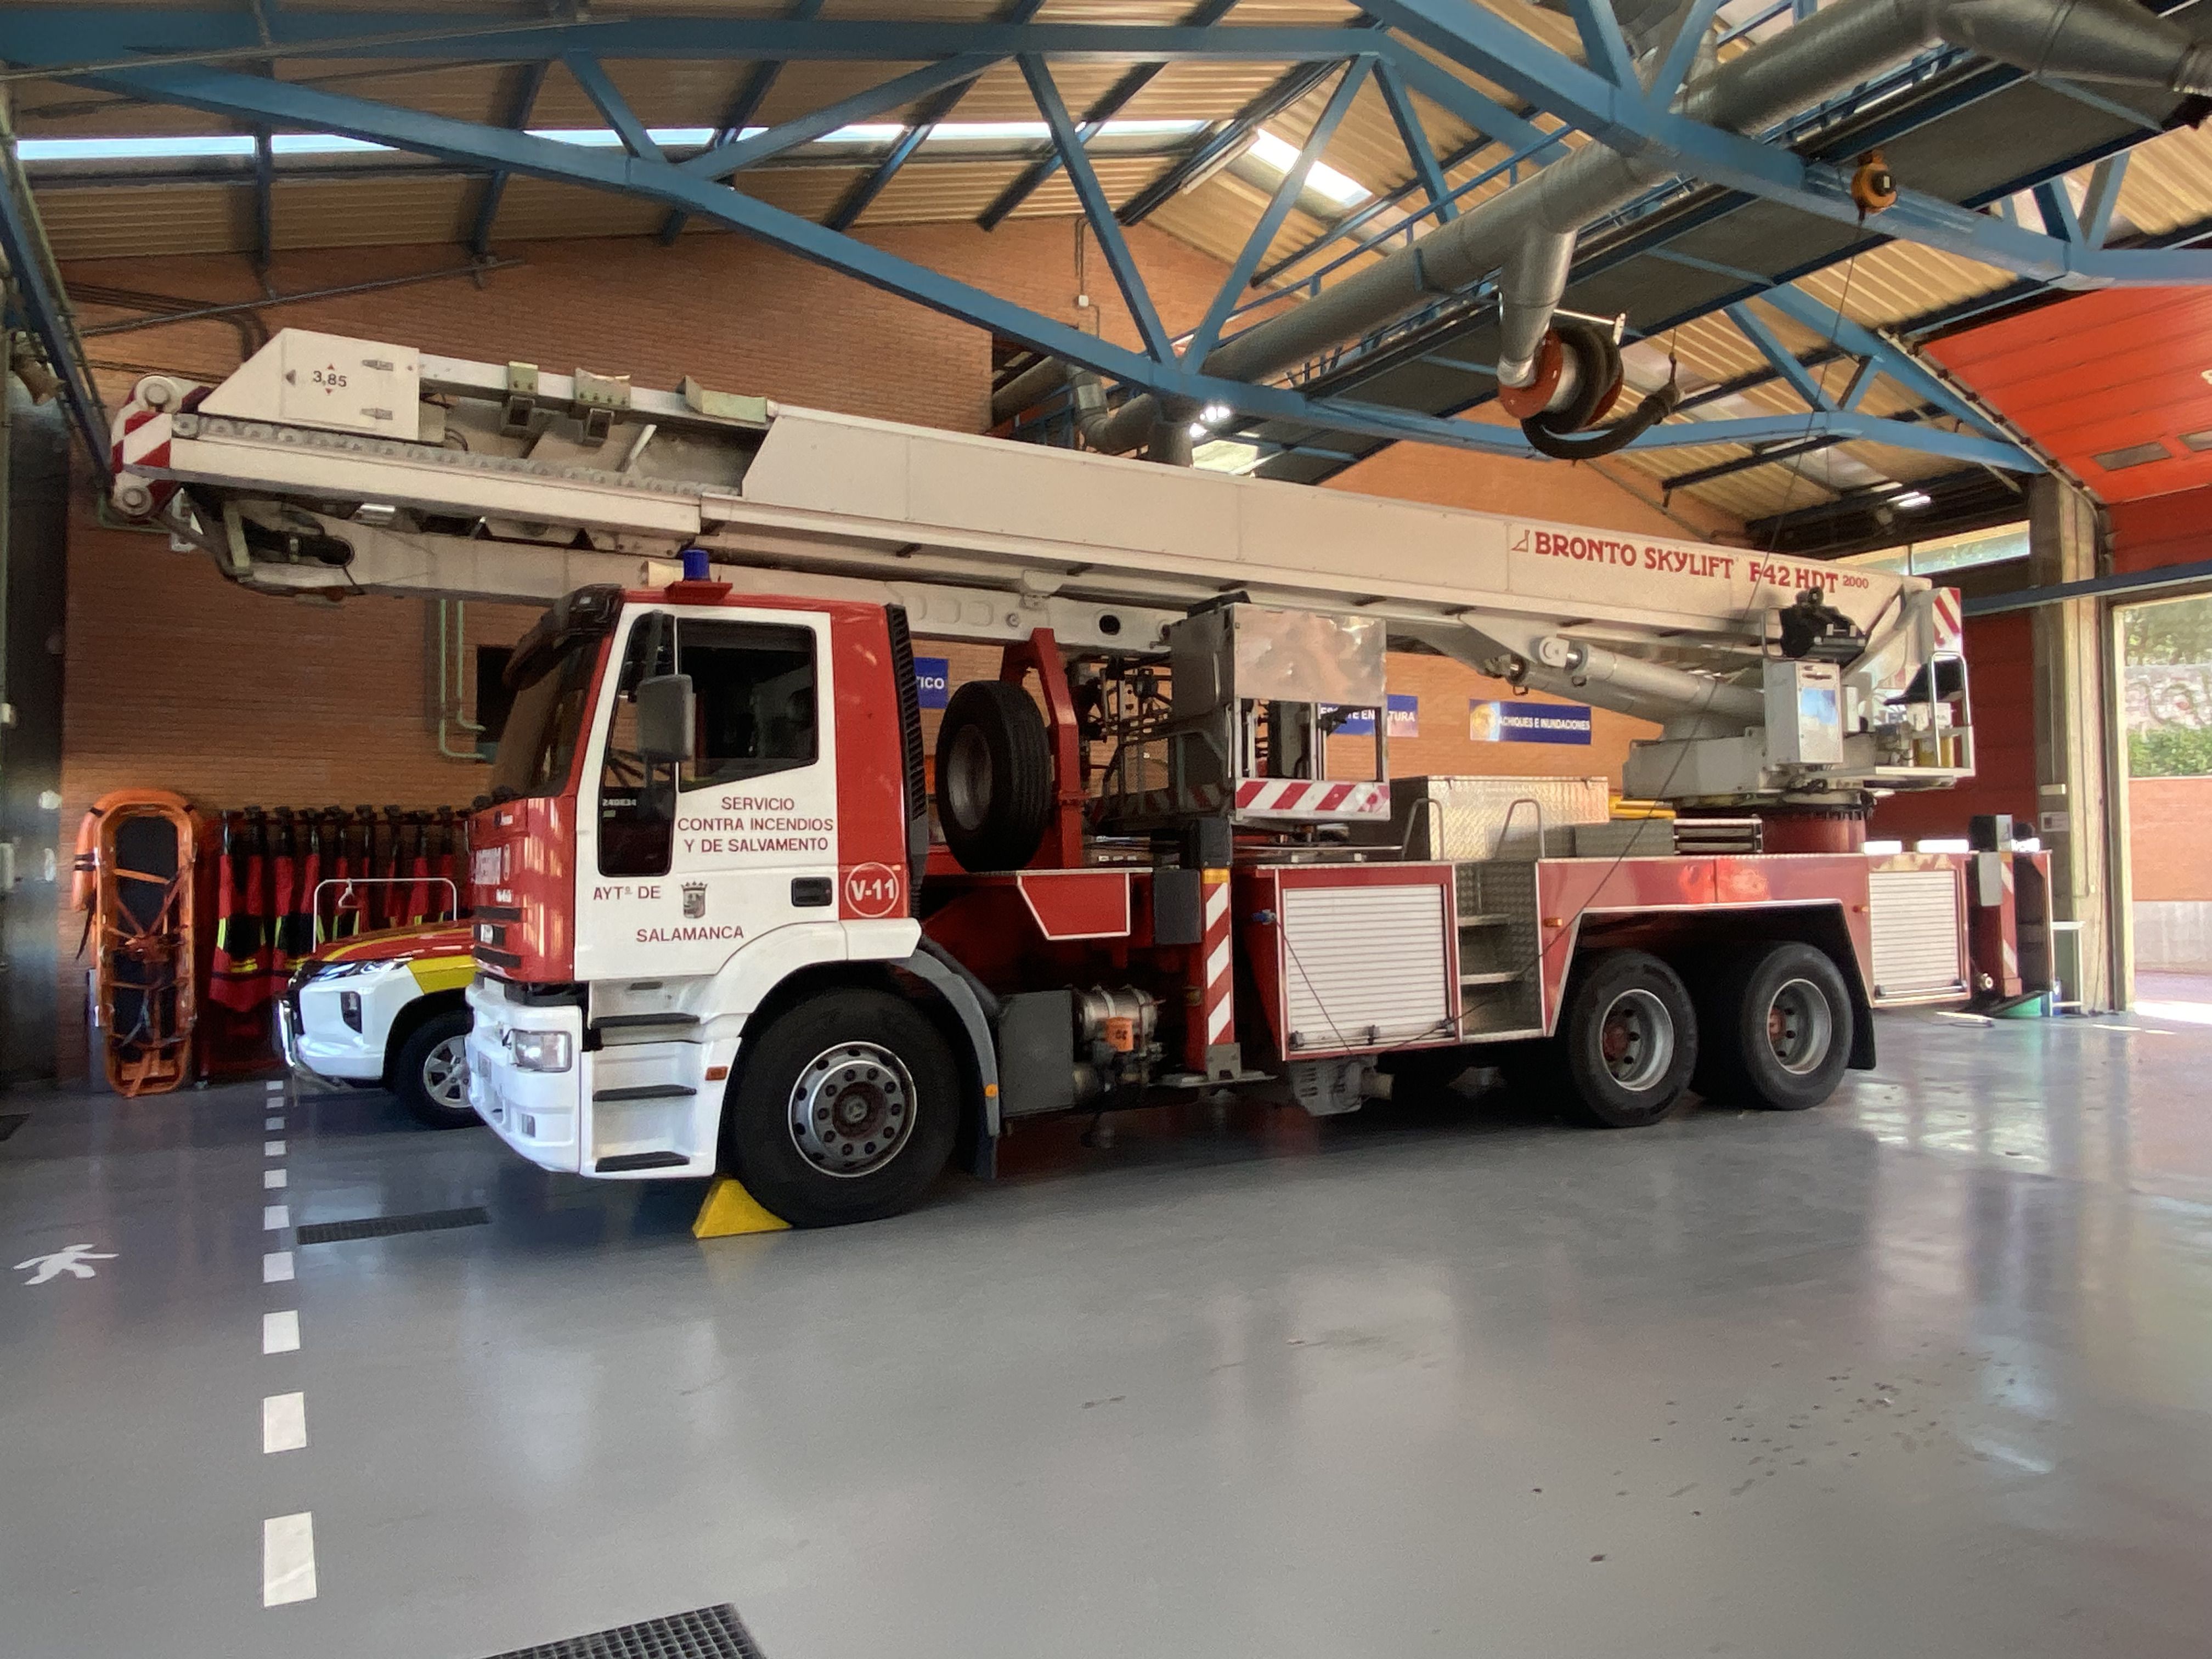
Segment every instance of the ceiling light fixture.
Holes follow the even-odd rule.
[[[1909,489],[1892,496],[1888,504],[1901,509],[1912,510],[1927,507],[1932,503],[1932,496],[1926,492],[1917,489]]]
[[[1340,207],[1349,207],[1368,199],[1371,192],[1352,179],[1316,159],[1306,174],[1305,187]],[[1288,175],[1302,152],[1296,147],[1264,129],[1257,133],[1245,153],[1276,173]]]

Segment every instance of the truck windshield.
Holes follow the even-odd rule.
[[[491,781],[494,799],[557,794],[568,781],[583,730],[595,667],[605,642],[604,635],[574,638],[544,659],[541,671],[514,689],[514,701],[498,744]]]

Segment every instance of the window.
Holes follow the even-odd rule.
[[[688,789],[743,781],[811,763],[817,758],[816,690],[812,631],[804,628],[736,622],[684,620],[678,624],[679,670],[694,682],[698,721],[697,753],[682,783]]]
[[[507,709],[502,722],[492,774],[492,793],[495,799],[559,794],[569,778],[580,737],[585,727],[588,696],[604,641],[599,637],[579,637],[567,643],[534,678],[507,694]]]
[[[1875,553],[1846,557],[1838,562],[1899,574],[1937,577],[1951,571],[2027,558],[2028,552],[2028,534],[2024,524],[1908,544]]]
[[[812,764],[819,755],[814,635],[808,628],[733,620],[679,618],[661,611],[640,617],[631,627],[607,734],[600,783],[600,872],[610,875],[657,875],[670,869],[677,793],[733,783]],[[694,755],[678,778],[645,760],[637,749],[635,694],[641,680],[679,672],[693,682],[695,705]]]

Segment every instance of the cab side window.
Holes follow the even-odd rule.
[[[734,621],[684,619],[678,624],[677,671],[692,678],[699,726],[695,757],[686,769],[682,786],[688,790],[745,781],[811,764],[818,758],[817,680],[813,632],[806,628]]]
[[[604,755],[599,788],[599,868],[602,875],[657,876],[671,869],[678,792],[725,786],[812,764],[819,757],[815,635],[807,628],[733,620],[686,618],[652,612],[634,621],[625,647]],[[635,690],[643,679],[672,672],[692,679],[696,722],[692,757],[678,776],[666,765],[648,763],[636,748]]]
[[[676,781],[666,766],[649,766],[637,747],[635,690],[642,679],[672,672],[675,621],[663,612],[641,617],[632,623],[623,656],[603,756],[599,792],[599,870],[608,876],[653,876],[668,873],[672,852]]]

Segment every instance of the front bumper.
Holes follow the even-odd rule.
[[[723,1089],[737,1043],[733,1037],[710,1042],[678,1039],[621,1042],[586,1052],[585,1010],[580,1002],[514,1002],[502,982],[481,975],[468,992],[472,1020],[469,1042],[470,1100],[477,1113],[514,1152],[545,1170],[611,1179],[650,1180],[706,1176],[715,1170]],[[513,1035],[564,1031],[570,1040],[571,1065],[562,1072],[526,1071],[514,1063]]]
[[[508,1002],[499,982],[480,975],[467,992],[473,1020],[468,1041],[469,1099],[480,1117],[518,1154],[549,1170],[574,1173],[580,1170],[584,1092],[587,1076],[581,1006],[572,1006],[519,1007]],[[518,1028],[567,1032],[572,1064],[562,1073],[524,1071],[513,1063],[508,1033]]]
[[[330,1081],[379,1082],[385,1072],[385,1036],[389,1026],[389,1016],[369,1034],[355,1031],[343,1021],[335,990],[325,987],[321,995],[312,980],[304,987],[292,985],[277,1001],[279,1041],[287,1067],[307,1077]],[[364,1007],[374,1006],[365,997]]]

